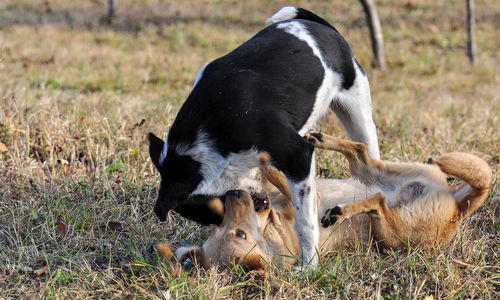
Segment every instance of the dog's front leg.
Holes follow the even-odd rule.
[[[403,237],[402,241],[407,241],[407,238],[400,233],[409,233],[405,228],[405,223],[400,217],[395,210],[390,209],[387,205],[386,198],[382,193],[377,193],[369,197],[361,199],[349,204],[339,205],[326,211],[324,215],[321,219],[321,223],[323,227],[328,227],[333,225],[342,223],[345,220],[362,213],[366,213],[370,216],[373,234],[377,242],[382,242],[386,247],[395,248],[397,247],[400,240],[399,237]]]
[[[313,152],[311,159],[309,172],[306,178],[300,181],[296,181],[287,177],[288,182],[291,192],[293,205],[295,209],[295,225],[298,235],[301,248],[301,265],[305,266],[309,265],[316,266],[318,262],[318,258],[317,247],[319,243],[319,225],[317,215],[317,198],[315,180],[315,173],[316,169],[315,162],[315,156]]]

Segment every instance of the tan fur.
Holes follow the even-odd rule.
[[[412,163],[394,163],[375,160],[367,156],[366,147],[362,144],[323,135],[314,134],[306,137],[315,143],[316,147],[341,152],[348,160],[353,180],[318,179],[316,183],[318,194],[318,220],[331,215],[332,208],[338,206],[337,210],[342,212],[333,226],[320,229],[320,252],[324,253],[343,244],[349,246],[374,240],[380,247],[389,248],[422,247],[429,248],[450,242],[455,234],[461,219],[468,216],[484,203],[491,187],[492,175],[489,166],[475,155],[461,153],[446,154],[435,160],[435,165]],[[279,268],[294,264],[299,251],[299,244],[294,225],[293,208],[289,189],[285,176],[273,167],[265,166],[261,168],[265,186],[268,191],[272,207],[256,214],[250,194],[244,192],[240,198],[226,196],[226,200],[223,223],[217,227],[198,253],[204,257],[197,260],[225,266],[232,261],[242,264],[249,269],[264,268],[271,262]],[[462,179],[465,183],[453,189],[447,186],[446,173]],[[245,232],[245,239],[241,238],[241,232]]]
[[[366,148],[363,144],[340,139],[326,135],[320,136],[321,141],[312,136],[308,137],[316,141],[315,147],[333,150],[343,153],[348,159],[352,175],[358,179],[371,190],[379,192],[372,196],[340,206],[343,214],[337,222],[341,222],[356,215],[368,213],[372,232],[376,241],[383,247],[394,248],[408,245],[412,247],[422,246],[428,248],[447,243],[452,239],[459,225],[460,219],[468,216],[485,202],[490,189],[492,177],[490,168],[484,161],[473,155],[464,153],[447,153],[434,161],[438,166],[413,163],[394,163],[378,161],[368,158]],[[446,174],[456,176],[472,187],[463,195],[463,199],[457,199],[458,191],[449,188],[446,181]],[[411,188],[413,184],[422,191],[422,195],[414,195]],[[469,188],[464,186],[461,190]]]
[[[255,212],[253,201],[247,192],[243,192],[240,198],[227,195],[225,202],[225,211],[222,224],[218,226],[207,240],[203,246],[204,253],[211,263],[221,266],[227,265],[232,262],[241,263],[250,270],[263,267],[268,263],[272,262],[280,267],[292,264],[294,258],[287,257],[298,253],[298,239],[294,229],[294,219],[289,217],[290,208],[284,202],[279,211],[271,208],[258,213]],[[245,238],[241,238],[241,233],[245,233]],[[295,234],[289,235],[290,231]]]
[[[161,258],[166,259],[166,260],[169,259],[175,258],[175,257],[171,249],[170,245],[169,245],[166,243],[162,242],[157,244],[156,245],[155,247],[159,254]]]

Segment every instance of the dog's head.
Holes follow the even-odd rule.
[[[226,191],[236,188],[252,189],[261,185],[247,176],[252,168],[267,164],[270,160],[268,153],[250,150],[224,156],[219,154],[212,140],[208,139],[204,133],[199,133],[195,141],[186,145],[174,147],[169,144],[167,148],[161,139],[150,132],[149,136],[150,144],[150,156],[155,166],[161,174],[161,183],[158,198],[154,210],[160,220],[164,221],[169,210],[174,210],[184,217],[202,224],[220,224],[223,217],[223,204]]]
[[[150,146],[149,150],[151,159],[161,176],[160,188],[158,194],[158,198],[154,208],[154,211],[161,221],[164,221],[169,210],[174,210],[184,217],[202,224],[218,224],[222,221],[223,211],[223,205],[220,198],[215,195],[191,195],[203,179],[201,172],[201,164],[188,155],[179,155],[174,150],[164,148],[165,142],[150,132],[149,136]],[[162,153],[165,149],[167,153]]]
[[[203,247],[206,255],[210,258],[211,262],[221,266],[233,261],[238,264],[242,264],[249,269],[253,270],[263,268],[266,262],[271,262],[272,254],[268,246],[268,242],[263,235],[262,228],[264,224],[260,219],[269,213],[269,208],[257,213],[255,209],[254,202],[249,193],[241,190],[234,190],[226,193],[225,206],[225,211],[223,221],[214,231],[205,243]]]
[[[240,190],[228,191],[225,197],[225,209],[223,221],[213,232],[202,247],[180,248],[177,252],[178,259],[186,266],[193,263],[206,268],[213,264],[222,267],[230,266],[234,263],[242,266],[248,270],[266,269],[271,262],[279,268],[296,263],[294,256],[298,253],[298,242],[293,226],[293,220],[285,219],[275,210],[270,207],[266,207],[258,212],[255,208],[254,201],[248,192]]]

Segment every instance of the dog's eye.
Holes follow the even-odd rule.
[[[246,240],[246,233],[243,231],[239,229],[236,231],[236,236],[240,237],[241,238]]]

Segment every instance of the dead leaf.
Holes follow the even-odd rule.
[[[141,121],[136,123],[136,124],[133,125],[132,130],[136,129],[136,128],[140,127],[145,124],[146,120],[145,119],[141,119]]]
[[[38,276],[40,276],[44,274],[48,271],[48,266],[45,266],[41,268],[33,271],[33,273],[37,275]]]
[[[67,225],[64,223],[60,221],[59,221],[54,224],[57,225],[58,225],[62,234],[65,235],[67,234]]]
[[[106,230],[108,229],[112,231],[116,231],[120,232],[125,231],[125,229],[122,223],[117,221],[110,221],[105,225],[103,224],[100,226],[101,230]]]
[[[8,150],[6,146],[1,141],[0,143],[0,153],[6,153]]]
[[[69,165],[69,162],[67,160],[63,159],[59,159],[57,162],[62,165],[64,166]]]

